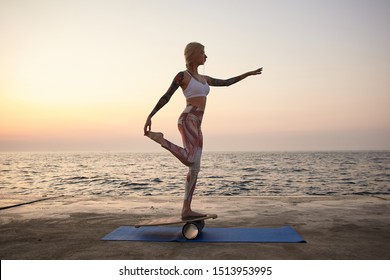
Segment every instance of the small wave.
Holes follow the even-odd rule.
[[[374,182],[389,182],[389,179],[376,178],[375,177]],[[388,176],[390,176],[389,174]]]
[[[308,170],[304,168],[294,168],[293,167],[292,172],[307,172]]]
[[[120,186],[126,186],[124,187],[135,186],[145,186],[149,185],[146,183],[142,183],[126,182],[122,182],[121,184],[120,182]]]
[[[134,186],[130,189],[133,191],[144,191],[148,189],[149,188],[147,188],[140,186]]]
[[[354,192],[351,194],[356,195],[389,195],[390,193],[390,192],[372,192],[366,191],[362,191],[360,192]]]
[[[358,163],[351,161],[344,161],[346,162],[342,162],[341,164],[350,165],[355,165]]]
[[[250,172],[255,172],[259,169],[248,167],[250,168],[243,168],[240,170]]]
[[[211,175],[203,178],[212,179],[220,179],[225,177],[221,176],[215,175]]]
[[[352,181],[345,181],[341,183],[344,185],[356,185],[356,183]]]
[[[312,191],[314,192],[306,192],[307,195],[323,196],[325,196],[330,195],[328,196],[334,195],[338,195],[339,193],[332,191],[325,192],[327,191],[322,192],[318,192]]]
[[[76,177],[71,177],[64,180],[74,181],[81,180],[87,180],[90,178],[83,176],[74,176]]]
[[[247,186],[252,183],[254,182],[251,180],[243,180],[245,181],[240,181],[238,184],[238,186],[242,187]]]

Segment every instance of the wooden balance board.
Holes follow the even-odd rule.
[[[168,217],[152,219],[144,220],[139,221],[138,223],[134,225],[136,228],[148,226],[160,226],[165,225],[184,224],[182,228],[182,233],[185,238],[189,240],[196,239],[202,231],[205,225],[205,220],[210,219],[216,219],[218,216],[215,214],[206,214],[206,216],[193,218],[183,219],[180,217]]]

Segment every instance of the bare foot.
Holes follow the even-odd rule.
[[[163,137],[164,137],[163,133],[159,132],[154,132],[150,131],[146,133],[147,138],[148,137],[154,141],[160,144],[162,144],[162,143],[164,139]]]
[[[182,218],[183,220],[188,219],[202,217],[204,217],[208,215],[204,214],[192,211],[193,210],[189,210],[185,211],[182,211]]]

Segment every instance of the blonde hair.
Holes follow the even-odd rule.
[[[184,55],[187,67],[193,63],[193,57],[199,54],[204,50],[204,46],[201,44],[197,42],[192,42],[186,45],[184,52]]]

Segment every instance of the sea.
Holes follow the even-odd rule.
[[[338,151],[336,152],[204,152],[195,194],[201,196],[301,196],[378,195],[390,195],[390,151]],[[138,196],[184,196],[184,183],[188,169],[169,153],[164,151],[159,153],[99,152],[5,153],[0,153],[0,197],[29,195],[47,197],[64,195],[79,196],[113,196],[117,197]]]

